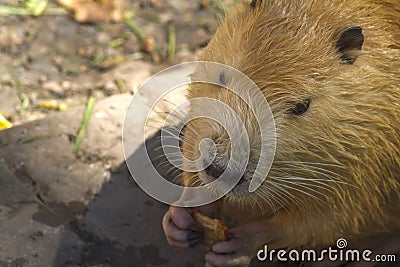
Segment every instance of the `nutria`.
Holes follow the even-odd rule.
[[[213,211],[229,226],[234,237],[231,241],[217,243],[206,256],[206,262],[212,266],[246,266],[262,245],[267,244],[269,248],[305,249],[333,246],[338,238],[344,238],[354,246],[383,234],[400,230],[400,2],[396,0],[334,0],[330,1],[314,0],[254,0],[239,4],[228,13],[201,56],[201,60],[223,63],[241,71],[251,78],[259,87],[269,104],[275,119],[277,140],[275,158],[271,169],[263,184],[253,194],[248,191],[249,175],[254,169],[253,162],[258,161],[257,144],[253,144],[246,172],[236,187],[218,202],[204,208]],[[197,243],[199,239],[194,222],[183,208],[171,207],[164,217],[164,229],[170,244],[177,247],[186,247]],[[217,145],[219,155],[226,155],[229,145],[224,132],[209,126],[214,122],[198,120],[190,122],[183,137],[183,155],[194,160],[200,155],[197,149],[200,137],[212,137]],[[254,123],[253,117],[245,112],[246,108],[229,91],[214,85],[192,84],[188,94],[189,99],[197,97],[211,97],[227,103],[243,120],[249,129]],[[201,173],[183,173],[184,185],[191,186],[207,183],[203,178],[216,179],[223,170],[223,164],[215,163]],[[250,141],[258,139],[254,131],[249,135]],[[229,78],[221,74],[221,80],[229,84]],[[193,107],[191,113],[202,112]]]

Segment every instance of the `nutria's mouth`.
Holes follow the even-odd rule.
[[[246,174],[243,174],[239,181],[236,183],[234,187],[228,194],[231,194],[238,197],[246,195],[246,191],[248,194],[246,183],[250,182],[245,178]],[[203,184],[207,184],[212,182],[214,181],[219,179],[214,177],[209,175],[206,171],[201,171],[199,172],[198,173],[198,177]]]
[[[219,179],[219,177],[215,178],[207,173],[207,171],[202,171],[198,173],[201,174],[199,177],[204,183],[209,183]],[[238,181],[236,185],[238,185],[242,184],[246,181],[245,174],[243,174],[239,181]]]

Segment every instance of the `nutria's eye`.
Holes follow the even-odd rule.
[[[296,115],[301,115],[305,113],[308,109],[310,105],[311,100],[309,99],[306,100],[306,101],[299,103],[296,104],[295,107],[289,110],[289,113]]]
[[[258,5],[256,4],[258,4],[262,1],[260,0],[252,0],[250,4],[253,9]]]

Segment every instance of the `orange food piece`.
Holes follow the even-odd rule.
[[[196,210],[192,210],[192,214],[195,220],[203,227],[204,231],[204,243],[207,249],[211,250],[212,247],[214,243],[222,241],[226,241],[228,239],[227,236],[228,228],[218,219],[214,219],[209,217],[202,214],[198,211]]]

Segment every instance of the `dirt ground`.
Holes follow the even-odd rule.
[[[116,94],[130,92],[151,74],[170,65],[195,59],[201,48],[206,45],[216,28],[217,14],[222,14],[223,7],[233,1],[211,1],[206,8],[201,5],[202,1],[164,0],[131,0],[125,2],[125,10],[133,15],[132,19],[144,36],[154,39],[154,48],[149,53],[143,50],[143,42],[132,30],[126,22],[114,23],[79,24],[64,10],[64,15],[42,15],[37,17],[29,16],[0,16],[0,112],[15,125],[45,117],[50,113],[57,111],[40,107],[43,102],[56,99],[59,103],[64,103],[70,108],[84,104],[89,93],[94,94],[99,99]],[[168,56],[169,37],[168,32],[171,25],[176,31],[176,52],[173,60]],[[0,1],[2,6],[22,6],[24,1]],[[50,2],[50,8],[59,8],[55,2]]]

